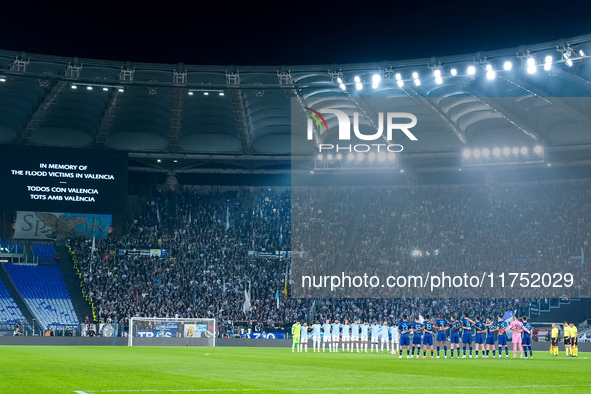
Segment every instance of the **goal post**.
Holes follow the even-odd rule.
[[[154,318],[132,317],[130,321],[128,336],[128,346],[215,346],[217,330],[216,319],[196,318]]]

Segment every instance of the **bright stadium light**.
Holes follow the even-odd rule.
[[[472,155],[472,151],[471,153],[470,149],[465,149],[463,152],[463,157],[467,159],[469,159]]]
[[[338,153],[336,156],[336,159],[340,161],[341,159],[342,161],[342,154]]]
[[[416,86],[420,86],[421,84],[421,83],[420,79],[416,78],[418,79],[414,79],[414,83]]]
[[[118,91],[118,92],[123,93],[124,91],[124,89],[123,88],[119,88]]]
[[[388,160],[392,161],[394,160],[396,156],[394,152],[389,152],[387,156],[388,156]]]
[[[342,91],[346,91],[346,87],[345,85],[341,83],[340,85],[339,83],[339,86]]]
[[[524,147],[521,148],[520,151],[522,155],[526,155],[528,152],[528,148],[524,146]]]
[[[452,76],[456,76],[457,74],[457,70],[454,68],[450,70],[450,72]]]
[[[535,59],[533,57],[529,57],[527,60],[527,73],[532,74],[536,73],[537,70],[536,63]]]
[[[363,160],[365,156],[364,153],[358,153],[357,155],[357,159],[358,161],[362,161]]]
[[[372,78],[372,87],[373,89],[377,89],[381,80],[381,76],[378,74],[374,74]]]
[[[209,94],[209,92],[203,92],[204,96],[208,96]]]
[[[343,81],[339,76],[337,79],[338,84],[342,84],[343,82]]]
[[[412,74],[412,78],[414,79],[418,79],[419,78],[419,74],[417,72],[413,72]]]
[[[347,159],[351,161],[354,160],[355,156],[353,153],[349,153],[347,156]]]
[[[543,151],[543,149],[541,145],[538,145],[534,147],[534,152],[537,154],[541,154]]]
[[[369,160],[372,161],[376,159],[376,154],[373,152],[372,151],[369,155]]]
[[[494,70],[491,70],[487,71],[487,72],[486,76],[488,80],[492,80],[495,79],[496,75],[496,72]]]
[[[190,91],[189,90],[188,95],[192,95],[190,96],[194,95],[194,92]]]
[[[519,148],[515,147],[512,149],[512,151],[513,155],[517,155],[519,152]]]
[[[332,154],[328,154],[327,156],[327,160],[331,161],[333,158]]]
[[[224,92],[219,92],[219,96],[224,96]]]
[[[395,79],[398,81],[399,81],[403,78],[402,77],[400,73],[396,73],[395,75]]]
[[[398,80],[397,83],[398,87],[402,88],[404,85],[404,81],[400,80]]]
[[[512,69],[512,62],[508,61],[505,61],[503,67],[505,71],[508,71]]]
[[[443,81],[441,77],[436,77],[435,80],[436,84],[440,85],[440,83],[441,85]]]
[[[4,77],[0,77],[0,82],[6,82],[6,78]]]
[[[386,159],[386,154],[385,152],[382,152],[378,153],[377,157],[379,162],[384,162]]]
[[[586,57],[585,52],[581,49],[580,51],[579,49],[579,53],[581,57]]]
[[[490,155],[490,150],[488,148],[484,148],[482,151],[482,156],[486,158],[488,158]]]
[[[467,69],[468,76],[469,75],[474,75],[476,72],[476,68],[473,66],[469,66]]]
[[[93,90],[93,87],[91,86],[87,86],[87,90]]]
[[[317,159],[321,161],[323,160],[323,156],[321,153],[317,155]]]
[[[500,148],[494,148],[492,152],[493,154],[493,156],[498,157],[500,156],[501,152]]]
[[[355,84],[357,90],[361,90],[363,89],[363,85],[362,84],[359,76],[355,76],[354,78]]]
[[[503,153],[506,157],[507,156],[510,154],[510,148],[508,147],[504,147],[503,149]]]
[[[442,73],[441,75],[441,70],[439,69],[435,69],[433,72],[434,77],[437,78],[441,77]]]
[[[361,82],[360,78],[359,76],[355,76],[354,79],[355,82],[357,83]]]
[[[103,91],[108,91],[109,89],[107,87],[103,87]]]
[[[475,158],[479,158],[481,156],[481,152],[480,149],[474,149],[473,151],[473,155]]]
[[[75,85],[71,85],[72,90],[73,89],[77,89],[77,86]]]
[[[488,72],[489,71],[493,70],[493,68],[491,64],[487,64],[485,68]]]
[[[545,57],[544,70],[547,71],[551,70],[553,59],[553,57],[549,55]]]

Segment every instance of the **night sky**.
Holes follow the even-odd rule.
[[[229,2],[201,1],[187,7],[185,2],[162,2],[156,7],[146,2],[141,5],[112,5],[96,2],[61,2],[57,5],[46,3],[32,6],[30,2],[18,1],[5,2],[0,10],[0,49],[74,57],[142,62],[199,64],[210,65],[277,65],[361,62],[392,60],[471,53],[536,43],[591,33],[591,3],[570,6],[567,2],[529,2],[521,5],[508,1],[443,1],[431,3],[413,1],[372,3],[366,2],[325,4],[321,3],[273,2],[263,6],[253,1],[242,2],[241,6],[232,6]]]

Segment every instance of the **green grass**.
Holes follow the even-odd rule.
[[[383,393],[400,389],[446,392],[476,391],[480,393],[497,393],[517,389],[527,392],[562,392],[566,393],[591,392],[589,353],[580,353],[579,359],[563,358],[551,358],[548,352],[535,352],[533,360],[493,359],[400,359],[389,354],[325,353],[291,353],[291,349],[276,348],[186,347],[100,347],[0,346],[0,393],[67,393],[82,392],[133,393],[248,392],[297,393],[361,391],[365,393],[379,392]]]

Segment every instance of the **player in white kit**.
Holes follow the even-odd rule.
[[[340,329],[341,325],[337,318],[332,325],[332,343],[334,352],[338,352],[338,346],[340,335]]]
[[[398,354],[399,352],[399,332],[398,327],[394,322],[393,324],[390,328],[390,332],[392,344],[392,354]]]
[[[384,345],[386,345],[386,351],[389,352],[389,329],[388,322],[384,321],[382,326],[381,327],[380,331],[381,347],[381,351],[383,354],[384,350]]]
[[[378,350],[379,334],[381,330],[380,326],[376,320],[374,320],[372,325],[371,326],[371,352],[373,353],[374,347],[375,345],[376,353]]]
[[[344,322],[345,323],[341,325],[342,337],[342,348],[343,352],[350,352],[351,350],[350,335],[350,329],[351,327],[347,319],[345,319]]]
[[[319,352],[320,351],[321,333],[321,329],[322,327],[317,320],[312,326],[313,344],[313,349],[315,353],[317,348]]]
[[[301,353],[303,351],[307,352],[308,346],[308,327],[306,322],[304,322],[301,327],[300,350]]]
[[[353,345],[355,345],[357,351],[359,354],[359,348],[360,330],[360,326],[358,320],[354,320],[353,324],[351,326],[351,351],[353,351]]]
[[[332,339],[331,334],[331,327],[330,320],[327,319],[325,323],[322,327],[323,331],[323,352],[325,352],[325,349],[327,342],[329,347],[329,352],[332,352],[332,348],[331,339]]]

